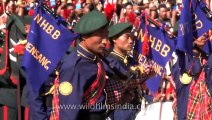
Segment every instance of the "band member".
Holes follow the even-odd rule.
[[[207,92],[211,89],[211,84],[209,84],[211,80],[211,71],[208,69],[211,69],[211,63],[206,59],[208,59],[207,55],[204,54],[203,47],[205,45],[209,38],[208,33],[206,33],[200,37],[193,42],[195,45],[193,49],[193,54],[192,58],[184,53],[177,51],[178,58],[177,63],[173,66],[172,75],[176,85],[177,107],[177,117],[179,120],[190,119],[202,119],[200,118],[210,119],[212,114],[210,110],[211,104],[211,92]],[[206,114],[203,113],[208,113]]]
[[[128,23],[119,23],[110,27],[108,36],[110,40],[112,46],[112,50],[106,58],[106,62],[105,66],[108,80],[107,79],[106,85],[107,101],[106,99],[107,106],[109,106],[108,114],[109,114],[110,119],[119,120],[119,119],[124,120],[129,120],[134,119],[136,110],[132,110],[132,108],[123,108],[120,106],[124,105],[122,106],[129,104],[133,106],[138,104],[134,102],[140,100],[135,100],[135,98],[140,98],[135,96],[139,95],[138,94],[137,89],[140,89],[141,84],[147,79],[148,75],[147,73],[148,69],[145,71],[143,67],[138,67],[138,63],[135,58],[134,58],[128,54],[132,50],[134,42],[134,34],[130,31],[132,30],[132,26],[131,24],[127,22]],[[143,77],[141,80],[141,76]]]
[[[100,12],[94,10],[83,16],[80,20],[76,25],[75,32],[81,34],[81,39],[79,44],[74,51],[67,56],[63,62],[59,74],[59,88],[58,86],[59,94],[59,101],[60,105],[73,105],[78,108],[70,108],[69,110],[65,109],[59,109],[59,116],[61,120],[105,120],[105,109],[99,108],[91,109],[91,107],[100,104],[104,104],[105,100],[105,96],[103,90],[106,82],[105,75],[105,71],[101,60],[99,56],[104,53],[107,42],[107,38],[108,28],[107,29],[108,22],[106,16]],[[79,109],[80,105],[86,107],[85,109]]]

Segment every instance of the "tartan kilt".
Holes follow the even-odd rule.
[[[105,88],[106,94],[106,98],[107,96],[106,100],[106,104],[112,105],[120,103],[121,99],[124,94],[125,90],[125,88],[121,81],[120,80],[108,79],[106,82],[106,90]]]
[[[187,109],[188,107],[187,114],[186,120],[212,120],[212,99],[208,88],[206,84],[205,77],[205,73],[202,71],[200,75],[200,76],[197,81],[193,80],[190,88],[189,99]]]

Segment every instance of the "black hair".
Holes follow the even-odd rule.
[[[124,8],[126,8],[128,5],[133,6],[130,2],[128,2],[124,4]]]
[[[124,7],[122,5],[118,4],[116,6],[116,13],[118,16],[119,17],[120,17],[121,9]]]
[[[89,11],[90,11],[94,10],[95,6],[94,8],[94,4],[90,3],[85,3],[83,6],[83,7],[88,6]]]
[[[65,8],[69,7],[70,6],[75,7],[75,5],[71,3],[67,3],[65,6]]]
[[[125,29],[121,32],[114,36],[110,38],[109,37],[109,41],[110,41],[112,46],[114,46],[114,44],[113,40],[114,40],[121,36],[124,32],[128,30],[132,30],[133,27],[129,27]]]
[[[166,4],[160,4],[158,8],[159,8],[159,10],[162,8],[168,9],[167,8]]]

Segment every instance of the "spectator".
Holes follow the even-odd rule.
[[[162,23],[163,23],[169,27],[172,27],[171,22],[171,21],[167,16],[167,8],[165,4],[160,4],[159,7],[159,18],[157,20]]]
[[[83,14],[86,14],[94,9],[94,5],[90,3],[85,3],[83,6]]]

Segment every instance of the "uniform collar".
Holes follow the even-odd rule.
[[[111,53],[117,56],[123,60],[127,57],[122,55],[121,54],[114,50],[111,52]]]
[[[77,47],[77,51],[78,55],[90,60],[95,61],[97,58],[97,56],[92,53],[85,48],[79,44],[78,49]]]
[[[125,65],[128,65],[128,56],[127,55],[125,56],[121,55],[121,54],[114,50],[111,52],[111,53],[115,55],[116,56],[117,56],[123,61]]]

